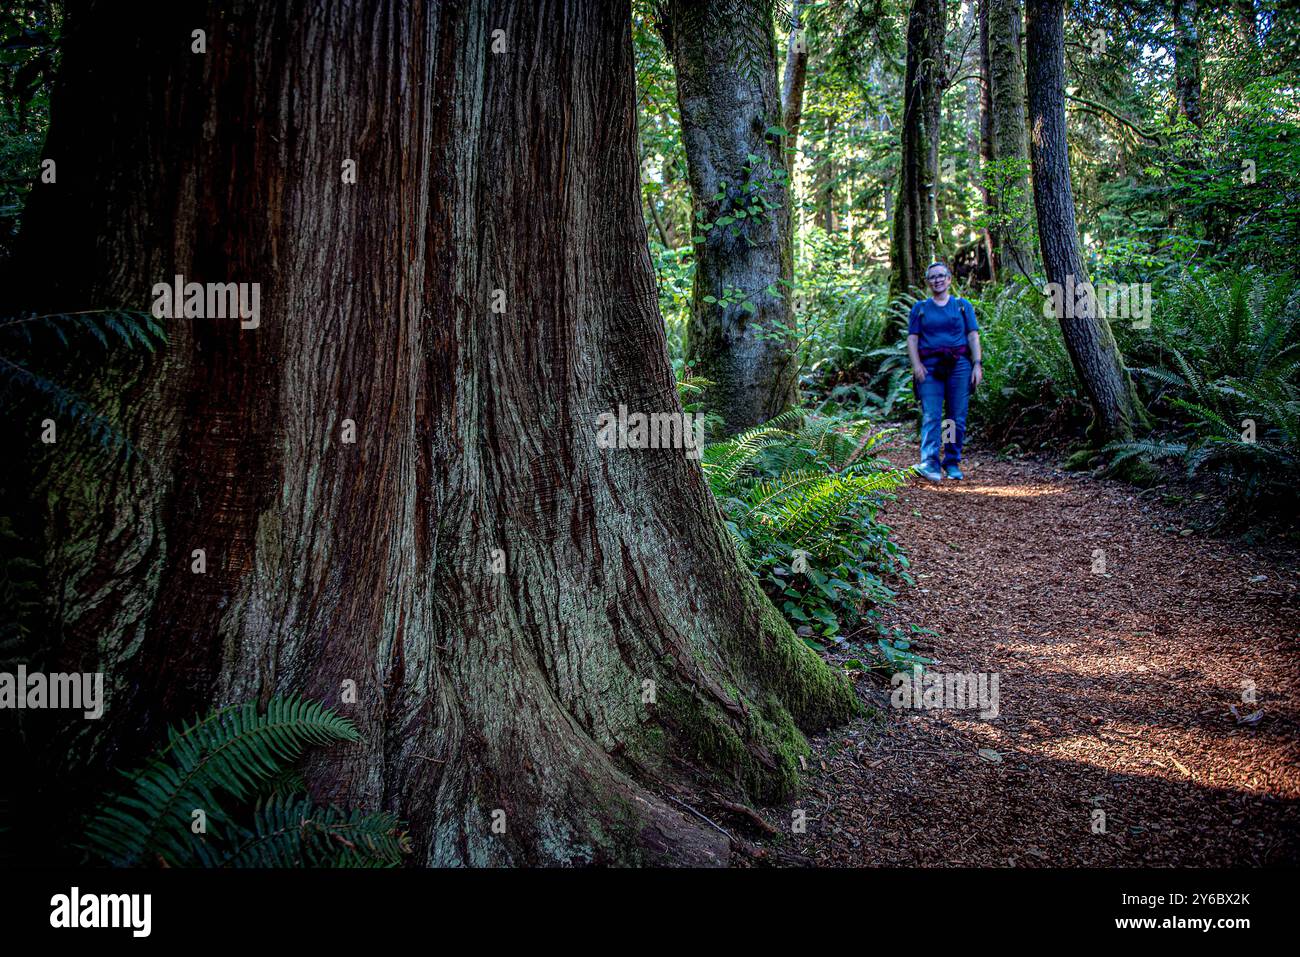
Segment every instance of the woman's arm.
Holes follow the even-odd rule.
[[[972,374],[971,381],[974,386],[978,386],[982,380],[982,348],[978,330],[972,330],[966,335],[972,363]]]
[[[919,335],[915,334],[909,334],[907,338],[907,350],[910,359],[914,377],[918,382],[923,381],[926,377],[926,371],[919,355]]]

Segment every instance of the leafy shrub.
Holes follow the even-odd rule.
[[[1209,473],[1232,492],[1239,507],[1273,507],[1294,496],[1293,476],[1300,465],[1300,344],[1295,335],[1300,325],[1300,290],[1289,276],[1269,277],[1258,273],[1224,274],[1210,276],[1186,274],[1162,291],[1149,339],[1135,344],[1130,351],[1146,364],[1132,370],[1159,424],[1154,434],[1137,441],[1110,445],[1112,465],[1131,458],[1179,460],[1190,475]]]
[[[1003,444],[1017,434],[1032,431],[1051,435],[1071,431],[1086,423],[1089,413],[1085,398],[1079,386],[1057,320],[1043,315],[1043,297],[1032,287],[1020,282],[984,290],[983,297],[972,299],[978,318],[984,365],[984,381],[971,398],[971,422],[984,430],[986,442]]]
[[[793,410],[762,426],[705,448],[701,463],[738,548],[768,594],[809,644],[819,647],[812,637],[839,637],[846,621],[853,622],[894,597],[884,578],[893,575],[910,582],[907,559],[876,515],[893,490],[908,482],[908,474],[871,455],[873,450],[891,430],[872,430],[872,423]]]

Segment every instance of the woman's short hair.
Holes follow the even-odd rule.
[[[929,265],[926,270],[926,275],[928,276],[930,271],[936,266],[942,267],[947,275],[952,276],[952,271],[944,261],[936,261]]]

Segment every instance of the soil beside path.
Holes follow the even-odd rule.
[[[805,811],[808,831],[775,841],[775,857],[822,865],[1111,866],[1279,865],[1300,863],[1300,613],[1300,576],[1294,562],[1187,529],[1187,518],[1128,485],[1064,473],[1029,460],[1001,461],[976,453],[964,482],[909,485],[884,516],[911,557],[917,587],[902,589],[889,620],[934,629],[917,643],[936,671],[997,673],[1000,715],[986,722],[971,711],[892,710],[887,685],[878,677],[859,675],[859,689],[880,713],[815,739],[805,795],[765,816],[788,835],[794,810]],[[916,448],[900,442],[884,454],[900,466],[916,461]]]

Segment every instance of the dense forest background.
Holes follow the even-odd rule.
[[[1170,2],[1070,3],[1064,20],[1069,166],[1085,273],[1095,283],[1148,285],[1151,319],[1110,322],[1146,413],[1137,441],[1084,457],[1084,463],[1133,456],[1185,466],[1245,486],[1248,500],[1286,492],[1297,446],[1296,246],[1300,156],[1296,13],[1275,4]],[[931,255],[954,264],[958,289],[976,304],[989,357],[986,382],[971,406],[979,441],[987,447],[1032,449],[1081,441],[1091,413],[1055,318],[1042,309],[1042,273],[1027,157],[992,155],[987,13],[978,3],[880,3],[779,4],[776,33],[788,77],[800,38],[807,52],[801,122],[785,143],[792,157],[796,328],[802,384],[808,396],[890,417],[913,402],[902,339],[906,311],[920,289],[899,296],[890,248],[897,206],[909,14],[930,6],[943,16]],[[635,21],[645,216],[676,368],[685,362],[695,261],[691,195],[671,60],[661,40],[662,6],[644,2]],[[992,235],[1007,234],[1031,254],[1024,261],[989,254]],[[1241,439],[1244,418],[1256,422],[1255,442]]]
[[[740,846],[712,817],[763,823],[752,807],[790,799],[808,768],[808,735],[863,714],[862,683],[929,666],[927,630],[895,613],[917,570],[884,514],[913,478],[882,450],[915,427],[905,322],[930,261],[946,261],[979,316],[986,375],[972,402],[969,446],[988,459],[1031,456],[1201,506],[1213,533],[1261,541],[1289,537],[1300,457],[1300,14],[1274,0],[1027,0],[658,0],[606,5],[456,4],[329,4],[331,15],[289,4],[183,5],[138,30],[92,3],[23,0],[0,12],[0,384],[9,461],[0,495],[1,665],[106,671],[115,707],[89,727],[26,715],[0,802],[5,854],[31,854],[39,818],[63,857],[132,865],[324,864],[721,863]],[[268,288],[261,327],[159,321],[145,291],[176,273],[227,280],[260,275]],[[590,421],[624,407],[698,417],[708,444],[695,450],[593,448]],[[209,805],[221,836],[191,841],[194,804]],[[244,29],[265,44],[220,43]],[[340,859],[338,834],[363,835]]]

